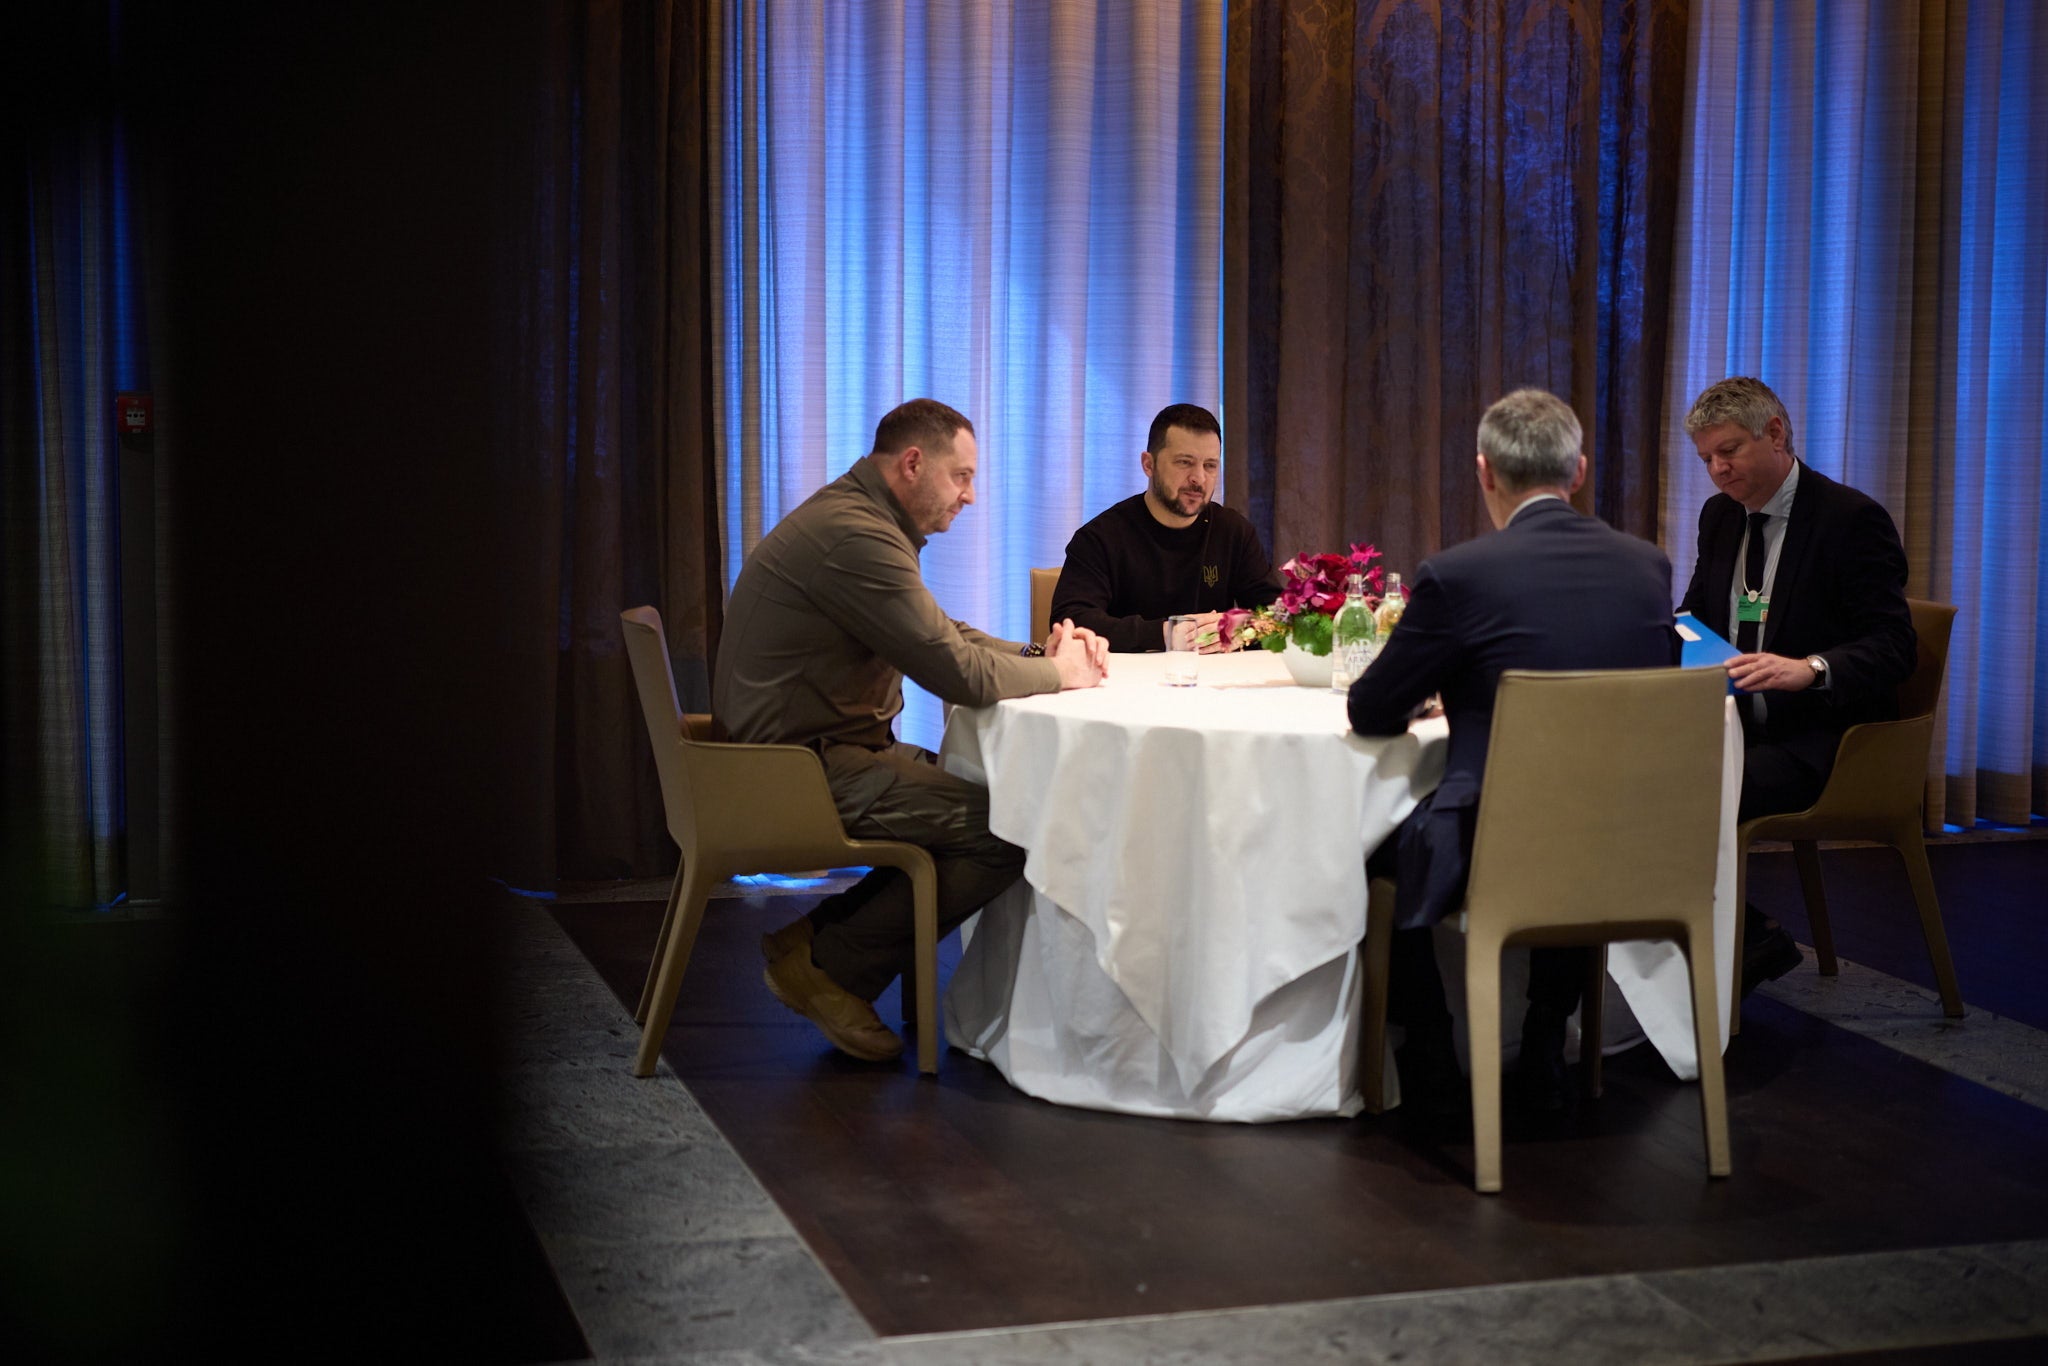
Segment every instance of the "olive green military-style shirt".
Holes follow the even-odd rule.
[[[977,706],[1060,688],[1053,660],[1021,656],[1022,644],[997,639],[947,617],[923,582],[918,554],[925,543],[870,455],[784,517],[748,556],[727,604],[714,675],[713,712],[722,731],[736,741],[755,743],[841,742],[879,749],[893,743],[892,723],[901,710],[904,675],[948,703]]]

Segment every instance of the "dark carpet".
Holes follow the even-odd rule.
[[[1470,1134],[1437,1141],[1400,1117],[1245,1126],[1152,1120],[1059,1108],[1021,1096],[987,1065],[947,1052],[936,1080],[918,1079],[912,1062],[866,1066],[838,1056],[761,986],[757,938],[812,903],[784,896],[713,903],[664,1053],[878,1333],[899,1334],[1302,1301],[1593,1274],[1629,1272],[2048,1236],[2048,1115],[1765,999],[1755,999],[1728,1059],[1734,1177],[1706,1180],[1695,1089],[1677,1083],[1647,1047],[1609,1060],[1607,1097],[1562,1121],[1508,1125],[1504,1196],[1481,1199],[1470,1190]],[[660,904],[564,905],[556,914],[627,1007],[636,1000],[661,911]],[[1937,875],[1967,882],[1966,857]],[[894,991],[878,1003],[886,1020],[898,1018]]]
[[[2048,1030],[2048,992],[2042,991],[2043,969],[2048,966],[2048,838],[1930,845],[1929,859],[1962,994],[1966,1004]],[[1893,849],[1868,847],[1822,850],[1821,861],[1837,955],[1933,990],[1936,984],[1902,861]],[[1752,855],[1751,901],[1781,922],[1804,945],[1813,941],[1792,853],[1788,851]],[[1814,971],[1810,954],[1804,971]]]

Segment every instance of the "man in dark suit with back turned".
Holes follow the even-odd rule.
[[[1833,764],[1841,732],[1852,724],[1896,718],[1895,690],[1914,668],[1917,643],[1904,593],[1908,565],[1895,527],[1886,509],[1862,493],[1830,479],[1796,459],[1790,418],[1778,396],[1758,379],[1736,376],[1711,385],[1695,400],[1684,424],[1720,493],[1706,500],[1700,515],[1696,564],[1681,607],[1738,647],[1728,671],[1735,686],[1751,694],[1738,706],[1745,732],[1745,764],[1739,818],[1805,809],[1819,796]],[[1800,964],[1800,950],[1783,929],[1746,906],[1743,992]]]
[[[1451,1043],[1451,1023],[1428,929],[1462,904],[1499,677],[1503,671],[1667,667],[1677,661],[1669,561],[1658,548],[1578,513],[1567,501],[1586,475],[1581,426],[1571,408],[1550,393],[1523,388],[1494,403],[1479,425],[1477,465],[1482,494],[1497,533],[1440,552],[1419,567],[1404,616],[1373,665],[1350,687],[1349,714],[1354,731],[1374,737],[1401,733],[1433,694],[1440,694],[1451,731],[1444,780],[1374,853],[1367,864],[1374,875],[1396,877],[1398,890],[1388,1015],[1408,1036],[1398,1056],[1403,1092],[1425,1112],[1454,1111],[1466,1095]],[[1562,1055],[1566,1021],[1579,1005],[1585,966],[1583,949],[1533,950],[1521,1055],[1514,1076],[1516,1097],[1537,1109],[1562,1109],[1573,1095]]]

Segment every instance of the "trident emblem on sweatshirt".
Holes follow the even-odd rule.
[[[1205,586],[1213,588],[1218,584],[1220,577],[1220,570],[1218,566],[1212,565],[1203,565],[1201,573]]]

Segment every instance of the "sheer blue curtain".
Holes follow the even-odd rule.
[[[1695,0],[1674,278],[1661,535],[1681,571],[1693,560],[1697,510],[1712,489],[1681,425],[1692,396],[1728,373],[1761,376],[1787,401],[1802,459],[1884,501],[1901,528],[1911,565],[1910,592],[1959,605],[1948,673],[1946,743],[1930,774],[1929,823],[2020,822],[2048,807],[2048,656],[2037,645],[2048,623],[2048,509],[2040,468],[2048,426],[2048,90],[2037,78],[2048,55],[2048,22],[2036,0],[1853,0],[1815,4]]]
[[[1201,3],[829,3],[825,0],[728,0],[723,12],[721,94],[713,137],[721,202],[714,277],[725,282],[718,338],[720,483],[728,582],[767,527],[866,452],[878,417],[906,397],[931,396],[955,405],[976,423],[981,453],[980,502],[923,553],[925,577],[950,614],[1013,640],[1028,633],[1028,568],[1060,564],[1068,535],[1084,520],[1143,485],[1138,459],[1151,415],[1172,401],[1219,406],[1219,358],[1223,3]],[[941,723],[935,702],[909,688],[901,737],[934,746]]]
[[[114,423],[116,394],[149,389],[138,223],[125,131],[109,98],[1,149],[0,153],[0,414],[0,566],[0,720],[4,720],[0,770],[6,892],[21,902],[84,907],[118,902],[128,889],[123,688],[121,505],[122,456]],[[86,16],[87,37],[106,44],[105,16]]]
[[[1966,6],[1966,24],[1949,39],[1962,50],[1963,91],[1952,275],[1945,268],[1945,326],[1953,341],[1952,418],[1937,425],[1934,453],[1937,471],[1946,475],[1933,576],[1936,591],[1974,608],[1974,620],[1959,619],[1950,675],[1953,705],[1949,717],[1949,807],[1954,819],[1968,820],[1976,811],[2008,823],[2048,809],[2048,654],[2040,645],[2048,626],[2048,499],[2044,496],[2043,453],[2048,441],[2048,139],[2048,16],[2034,0]]]

